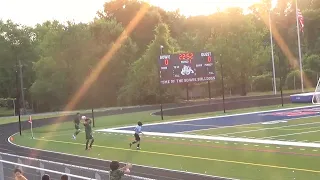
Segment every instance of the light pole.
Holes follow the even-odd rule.
[[[18,78],[19,80],[18,65],[18,60],[17,60],[18,58],[16,57],[16,89],[17,93],[16,91],[17,95],[16,96],[17,104],[16,104],[18,112],[19,126],[19,130],[20,136],[22,135],[21,120],[20,105],[20,91],[19,82]]]
[[[273,76],[273,85],[274,95],[278,94],[277,93],[276,82],[275,65],[274,60],[274,55],[273,40],[272,26],[271,11],[270,9],[269,11],[269,19],[270,37],[271,53],[272,62]]]
[[[21,95],[23,107],[23,114],[26,115],[26,107],[25,102],[24,89],[23,78],[23,74],[22,69],[23,65],[22,65],[20,60],[18,60],[19,64],[20,79],[20,83],[21,89],[20,87],[21,91]]]

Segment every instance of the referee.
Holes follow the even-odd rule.
[[[138,125],[139,126],[136,126],[134,130],[135,131],[134,138],[135,136],[135,141],[131,143],[130,144],[130,149],[132,145],[136,143],[137,143],[137,150],[140,150],[140,138],[139,134],[141,133],[143,134],[141,130],[142,129],[142,125],[143,125],[139,120]]]

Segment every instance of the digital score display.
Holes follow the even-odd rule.
[[[160,75],[160,80],[161,84],[171,84],[184,83],[199,82],[215,80],[216,75],[215,74],[215,63],[213,55],[211,52],[201,52],[199,53],[184,53],[168,55],[160,55],[159,59]]]

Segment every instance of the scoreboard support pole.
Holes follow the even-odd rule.
[[[224,113],[226,113],[225,106],[225,95],[224,88],[225,90],[224,85],[224,77],[223,73],[222,58],[221,59],[222,55],[220,53],[220,62],[221,74],[222,82],[221,80],[222,84],[222,88],[223,102],[223,107]]]
[[[159,88],[160,93],[159,91],[160,95],[159,93],[160,97],[160,102],[161,116],[161,120],[165,119],[163,117],[163,110],[162,97],[162,86],[160,81],[160,88],[159,86],[160,90]]]
[[[159,89],[160,103],[161,118],[161,120],[164,120],[163,115],[163,111],[162,96],[162,87],[160,73],[161,73],[160,71],[160,67],[158,64],[158,69],[159,83]],[[164,54],[163,53],[163,50],[164,46],[160,45],[160,55]]]
[[[186,91],[187,95],[186,93],[187,97],[187,101],[189,101],[189,83],[186,83]]]
[[[210,81],[208,81],[208,93],[209,101],[209,105],[211,102],[211,88]]]

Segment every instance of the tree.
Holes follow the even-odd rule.
[[[222,63],[224,69],[226,81],[227,86],[235,91],[239,92],[241,95],[245,95],[248,89],[249,79],[254,73],[256,65],[257,59],[260,59],[261,55],[266,50],[262,43],[263,41],[264,31],[260,31],[254,26],[252,17],[244,15],[240,9],[230,9],[222,15],[223,19],[219,27],[214,27],[211,38],[207,42],[206,48],[214,52],[218,57],[221,53],[221,60],[219,57],[218,60],[219,64]],[[233,17],[239,17],[237,18],[231,18]]]
[[[152,103],[159,101],[159,84],[158,69],[157,58],[160,54],[160,45],[164,46],[164,52],[165,54],[169,53],[170,54],[175,52],[175,48],[170,36],[170,32],[168,26],[164,23],[157,25],[155,38],[148,47],[146,51],[140,59],[133,63],[129,71],[127,79],[125,84],[122,88],[119,98],[119,103],[123,104]],[[173,93],[171,88],[165,88],[164,92],[164,96],[172,96]]]
[[[114,19],[119,22],[125,29],[129,23],[134,20],[134,17],[141,15],[143,12],[143,17],[136,25],[130,37],[136,42],[139,48],[139,54],[143,53],[147,47],[149,43],[154,37],[154,33],[153,31],[157,24],[163,20],[161,15],[165,15],[164,10],[154,6],[150,6],[147,2],[143,1],[135,0],[112,0],[104,4],[104,10],[102,16],[106,19]]]
[[[96,66],[100,60],[111,48],[116,40],[123,31],[123,27],[113,19],[108,20],[102,19],[97,19],[89,24],[77,24],[69,22],[66,26],[55,22],[47,22],[42,25],[38,25],[37,30],[38,50],[42,55],[40,59],[35,65],[34,69],[37,77],[31,89],[33,96],[43,108],[45,107],[50,110],[56,109],[60,109],[69,101],[82,85],[88,76]],[[119,51],[115,53],[110,61],[98,78],[92,85],[87,93],[83,94],[83,98],[76,108],[88,108],[106,106],[114,106],[117,102],[117,94],[124,81],[127,74],[128,68],[132,62],[137,50],[136,44],[129,38],[122,45]],[[48,73],[50,75],[43,75]]]
[[[61,25],[55,21],[53,22],[46,22],[41,25],[38,25],[36,29],[36,35],[37,51],[41,53],[41,57],[37,63],[35,63],[34,68],[36,75],[36,79],[32,85],[31,90],[33,97],[37,102],[38,106],[46,109],[57,110],[61,108],[61,105],[67,102],[69,97],[76,91],[81,79],[88,70],[86,67],[87,64],[88,50],[90,46],[90,34],[87,25],[83,24],[75,24],[70,22],[66,25]],[[47,76],[43,75],[47,73]],[[51,82],[53,83],[46,83]]]
[[[5,97],[13,97],[17,96],[16,91],[17,86],[16,81],[16,76],[15,71],[19,70],[17,65],[19,60],[23,66],[22,69],[22,76],[24,83],[24,87],[23,91],[25,91],[26,99],[30,100],[29,95],[27,91],[31,85],[33,81],[34,72],[32,70],[32,63],[37,59],[38,55],[36,54],[33,42],[33,33],[31,28],[17,24],[9,20],[5,22],[0,21],[0,44],[1,48],[0,52],[1,76],[0,81],[1,89],[0,96]]]
[[[305,69],[309,69],[316,72],[320,72],[320,56],[316,54],[311,54],[313,55],[306,56],[304,59],[303,64]]]
[[[136,43],[132,41],[129,37],[122,45],[120,49],[113,56],[106,67],[97,80],[94,84],[90,93],[90,100],[88,101],[94,102],[95,106],[117,106],[117,99],[120,89],[124,84],[126,78],[128,74],[129,68],[134,62],[137,57],[138,48]],[[107,20],[101,19],[93,22],[90,26],[91,31],[94,37],[93,46],[95,47],[94,58],[96,59],[96,63],[109,51],[114,44],[116,40],[124,30],[122,26],[118,22],[113,19]]]

